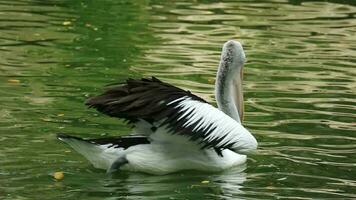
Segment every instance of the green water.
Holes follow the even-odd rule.
[[[0,0],[0,199],[230,199],[329,199],[356,199],[356,3],[352,1],[336,1],[269,0],[229,2],[213,1],[148,1],[88,0],[82,1]],[[82,157],[55,139],[56,133],[62,132],[83,137],[97,137],[126,134],[130,131],[123,122],[104,116],[86,108],[83,103],[87,97],[99,94],[103,86],[132,77],[155,76],[189,90],[214,103],[213,86],[222,44],[229,39],[237,39],[243,43],[248,60],[245,66],[244,84],[246,107],[245,125],[255,136],[259,142],[259,151],[248,159],[247,165],[241,169],[237,168],[220,173],[181,172],[164,176],[154,176],[124,172],[108,175],[104,171],[95,169]],[[56,171],[64,171],[65,179],[57,182],[50,175]],[[210,183],[200,183],[206,179]]]

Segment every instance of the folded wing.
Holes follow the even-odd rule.
[[[243,153],[257,148],[257,143],[254,137],[241,125],[221,111],[211,105],[202,99],[194,95],[189,92],[163,82],[154,77],[150,78],[137,80],[131,79],[127,80],[126,83],[109,87],[103,94],[89,99],[86,103],[89,107],[97,108],[97,110],[110,116],[126,119],[130,123],[138,125],[140,121],[144,121],[151,125],[152,134],[156,129],[165,129],[167,134],[186,137],[198,145],[202,148],[214,148],[218,150],[225,149],[230,149],[236,152]]]

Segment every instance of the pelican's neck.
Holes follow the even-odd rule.
[[[237,82],[240,81],[235,79],[232,76],[221,70],[219,70],[216,79],[215,92],[217,104],[219,109],[229,116],[234,119],[238,122],[241,123],[241,121],[240,117],[244,113],[240,113],[239,114],[239,109],[242,112],[243,108],[244,107],[240,107],[241,104],[237,102],[243,102],[242,89],[241,87],[238,87],[242,84]],[[235,76],[240,76],[237,74],[235,74]]]
[[[241,123],[243,115],[243,102],[242,79],[242,72],[243,64],[245,60],[245,56],[242,47],[240,43],[232,41],[227,41],[224,45],[215,84],[215,93],[217,104],[219,109],[232,118]]]

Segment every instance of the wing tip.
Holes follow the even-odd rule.
[[[72,139],[84,141],[84,139],[79,137],[73,136],[63,133],[57,133],[56,138],[59,140],[64,141],[70,139]]]
[[[69,135],[62,133],[57,133],[56,136],[57,139],[61,140],[71,137]]]
[[[93,96],[95,97],[91,97],[85,100],[84,104],[89,108],[91,108],[95,106],[95,102],[94,102],[97,96]]]

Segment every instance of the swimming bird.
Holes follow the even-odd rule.
[[[189,92],[162,81],[155,77],[138,79],[128,79],[125,83],[109,86],[103,94],[89,98],[86,102],[87,106],[111,117],[117,117],[125,120],[134,127],[131,135],[118,137],[94,139],[85,139],[60,133],[57,137],[68,144],[85,157],[97,168],[104,169],[109,173],[119,170],[135,171],[153,174],[165,174],[183,170],[220,171],[242,164],[246,162],[246,154],[253,151],[257,148],[257,142],[253,135],[242,125],[243,111],[243,93],[242,89],[243,73],[243,66],[245,62],[245,54],[242,46],[239,42],[230,40],[223,45],[221,57],[215,83],[215,95],[218,108],[214,107],[203,99]]]

